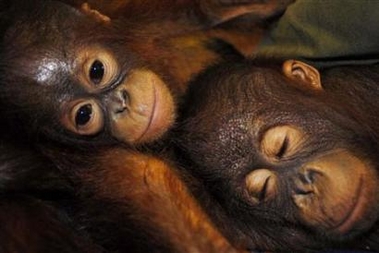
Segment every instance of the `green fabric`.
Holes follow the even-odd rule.
[[[347,64],[370,64],[379,62],[379,0],[298,0],[290,6],[279,20],[268,32],[258,47],[255,53],[259,55],[265,55],[271,57],[280,57],[298,59],[304,60],[310,62],[319,67],[323,67]]]

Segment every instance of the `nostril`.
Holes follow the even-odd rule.
[[[118,90],[113,97],[112,102],[114,110],[113,109],[114,113],[119,114],[125,112],[128,108],[128,103],[130,102],[129,93],[124,89],[120,89],[122,90]]]
[[[129,100],[129,95],[127,91],[125,90],[123,90],[119,93],[121,93],[121,97],[122,99],[125,103],[126,104]]]
[[[321,174],[320,172],[312,168],[307,168],[303,170],[298,174],[298,176],[295,185],[294,193],[300,195],[306,195],[311,194],[315,192],[316,185],[318,176],[322,175]]]
[[[314,190],[312,188],[301,186],[297,186],[294,191],[295,194],[298,195],[308,195],[314,193]]]
[[[116,114],[120,114],[126,111],[127,108],[125,107],[118,107],[115,111]]]
[[[303,183],[308,184],[314,184],[317,178],[321,173],[320,172],[316,170],[311,168],[307,168],[300,174],[299,178]]]

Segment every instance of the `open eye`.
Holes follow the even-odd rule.
[[[101,61],[97,60],[95,60],[90,67],[89,72],[89,78],[92,82],[93,83],[97,85],[101,83],[104,77],[105,72],[105,68],[103,63]]]
[[[102,88],[107,86],[111,84],[117,76],[117,68],[118,70],[117,64],[114,60],[110,55],[102,54],[93,59],[89,58],[85,68],[87,79],[90,85],[96,87]]]
[[[103,113],[100,107],[96,101],[92,100],[78,100],[80,101],[70,103],[63,118],[63,122],[66,127],[70,130],[78,134],[83,135],[94,135],[98,133],[103,129],[104,125],[104,120]]]
[[[84,126],[90,122],[93,117],[93,113],[92,106],[91,104],[86,104],[82,106],[76,111],[75,119],[75,123],[77,126],[78,127]]]
[[[264,134],[261,141],[261,150],[263,154],[264,154],[271,160],[277,161],[291,156],[295,154],[295,153],[299,151],[300,146],[304,140],[305,135],[303,131],[295,126],[287,125],[280,126],[276,126],[267,130]]]
[[[80,80],[84,85],[84,86],[91,91],[105,88],[112,84],[117,77],[119,69],[118,64],[116,60],[111,53],[101,48],[94,47],[96,48],[86,49],[79,53],[78,57],[79,67],[78,71]]]

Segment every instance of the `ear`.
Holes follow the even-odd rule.
[[[81,11],[85,14],[89,16],[94,18],[96,20],[100,22],[107,23],[108,23],[112,20],[109,17],[94,9],[92,9],[88,3],[83,3],[81,6]]]
[[[303,83],[309,86],[310,88],[318,90],[322,90],[322,86],[321,81],[320,74],[318,70],[312,66],[300,61],[294,60],[288,60],[283,63],[282,69],[285,76],[293,80],[302,82]]]

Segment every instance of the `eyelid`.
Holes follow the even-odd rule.
[[[278,161],[282,159],[287,158],[296,154],[300,149],[305,139],[305,134],[303,130],[295,126],[291,125],[277,125],[265,129],[262,133],[260,137],[260,149],[262,153],[271,161]]]
[[[281,146],[276,155],[277,158],[279,159],[283,158],[283,157],[286,153],[288,149],[290,144],[289,145],[289,140],[288,136],[285,136]]]
[[[99,90],[103,89],[111,84],[116,77],[118,72],[118,70],[117,63],[112,59],[101,57],[93,57],[95,58],[90,58],[84,63],[83,68],[83,72],[85,73],[86,79],[86,83],[92,88]],[[104,73],[102,78],[98,84],[95,84],[91,79],[90,75],[91,69],[93,65],[96,61],[98,61],[102,63],[104,67]]]
[[[79,99],[64,104],[62,110],[61,122],[65,128],[69,130],[74,133],[81,135],[93,135],[99,133],[104,127],[104,114],[99,103],[93,99]],[[75,120],[78,109],[86,104],[90,104],[92,107],[93,114],[88,124],[78,127]]]
[[[88,92],[93,93],[98,93],[108,89],[109,86],[113,86],[116,80],[118,80],[120,76],[120,69],[119,65],[114,56],[103,48],[94,48],[90,49],[86,49],[82,50],[84,52],[79,52],[77,59],[76,70],[77,75],[79,82]],[[99,84],[94,84],[90,77],[90,71],[93,64],[96,60],[100,61],[104,66],[104,76]]]

